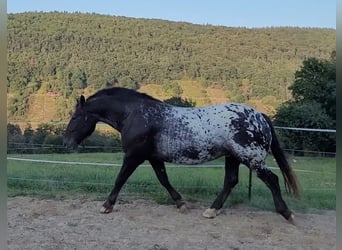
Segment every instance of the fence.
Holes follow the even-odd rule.
[[[65,161],[52,160],[40,159],[34,159],[26,157],[10,157],[10,156],[6,158],[10,161],[15,161],[34,162],[44,164],[56,164],[79,165],[88,165],[101,166],[120,167],[122,163],[107,163],[87,162]],[[332,133],[336,133],[336,130],[330,129],[310,129],[300,128],[278,127],[274,127],[277,129],[284,129],[301,131],[316,132]],[[252,196],[252,170],[250,170],[248,180],[248,199],[251,200]],[[322,172],[317,171],[301,169],[297,169],[294,171],[300,172],[304,172],[316,174],[320,174]],[[209,165],[201,165],[201,168],[205,167],[209,167],[213,168],[218,167],[222,168],[222,164],[211,164]],[[272,167],[269,168],[278,170],[279,168],[270,166]],[[193,167],[195,168],[199,166],[194,165],[186,167]],[[52,149],[56,146],[50,145]],[[177,167],[177,165],[170,165],[173,167]],[[288,149],[289,151],[293,151],[292,149]],[[16,180],[20,180],[20,178],[16,178]],[[117,150],[120,148],[114,148]],[[336,153],[330,153],[334,155]],[[59,149],[61,147],[56,147]],[[316,153],[321,153],[320,151]],[[146,164],[142,166],[147,166]],[[41,181],[46,181],[45,179]],[[310,152],[313,153],[315,152]],[[92,183],[95,184],[97,183]]]
[[[40,164],[51,164],[72,165],[70,166],[79,165],[98,166],[103,167],[120,167],[122,163],[112,163],[90,162],[68,161],[51,160],[41,159],[24,158],[20,157],[7,157],[7,160],[11,161],[34,162]],[[252,170],[249,170],[248,193],[248,197],[249,201],[251,200],[252,186]],[[316,171],[301,169],[296,169],[295,172],[300,172],[316,174],[321,174],[321,172],[320,171]],[[200,165],[200,168],[206,167],[207,168],[221,168],[224,166],[221,164],[212,164],[208,165]],[[190,165],[185,167],[189,168],[199,168],[199,166],[197,165]],[[182,167],[181,165],[177,165],[170,164],[173,168]],[[270,166],[269,168],[275,170],[279,170],[279,168]],[[150,167],[150,165],[143,164],[140,166],[145,167]],[[24,180],[26,179],[16,178],[14,179],[19,180]],[[99,184],[97,183],[93,183],[89,182],[86,184]],[[48,180],[41,180],[45,182]]]

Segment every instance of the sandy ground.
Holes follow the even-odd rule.
[[[147,249],[151,250],[182,249],[194,250],[199,249],[290,249],[336,249],[336,211],[319,211],[313,214],[296,213],[296,225],[290,224],[279,215],[274,212],[256,210],[251,207],[243,206],[232,209],[224,209],[222,213],[214,219],[205,219],[200,215],[206,208],[200,205],[192,204],[186,214],[181,213],[172,205],[160,205],[152,201],[130,198],[127,202],[117,204],[113,213],[106,215],[98,213],[102,202],[83,199],[51,200],[26,197],[8,198],[9,249],[98,249],[118,249],[122,250],[131,249]]]

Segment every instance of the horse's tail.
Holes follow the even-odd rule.
[[[295,174],[292,169],[281,147],[277,137],[273,126],[271,121],[269,117],[264,114],[263,115],[264,117],[268,123],[270,127],[272,136],[271,146],[271,150],[274,157],[281,171],[284,178],[285,186],[285,188],[287,192],[292,194],[299,199],[300,195],[300,185],[296,175]]]

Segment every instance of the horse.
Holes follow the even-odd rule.
[[[202,215],[207,218],[213,218],[218,215],[231,191],[238,182],[239,167],[240,162],[255,172],[271,191],[276,211],[291,223],[294,219],[294,214],[288,207],[282,197],[278,177],[266,166],[265,159],[270,150],[280,169],[284,179],[286,191],[296,197],[300,197],[300,187],[297,177],[289,164],[277,138],[274,128],[269,117],[244,104],[231,103],[199,107],[176,107],[161,101],[149,95],[130,89],[118,87],[113,87],[100,90],[86,99],[83,95],[78,98],[74,112],[66,128],[64,136],[64,144],[69,147],[76,148],[87,137],[92,134],[98,122],[106,123],[120,132],[124,156],[122,166],[116,178],[114,186],[103,205],[100,213],[111,213],[120,191],[127,180],[137,167],[145,161],[150,163],[161,185],[166,189],[178,208],[183,211],[187,208],[185,201],[179,192],[170,184],[164,162],[179,164],[198,164],[213,160],[225,156],[225,174],[223,188],[212,204]]]

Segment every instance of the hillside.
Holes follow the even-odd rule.
[[[116,85],[135,88],[161,99],[165,99],[173,95],[178,95],[195,101],[197,106],[231,101],[242,102],[252,105],[269,114],[274,114],[276,107],[291,97],[287,89],[294,79],[294,72],[298,70],[303,60],[309,57],[329,59],[332,52],[336,50],[336,30],[328,29],[273,27],[258,29],[236,28],[175,22],[151,19],[139,19],[91,14],[52,12],[54,13],[35,13],[9,14],[8,20],[8,120],[34,121],[66,120],[77,96],[81,93],[90,94],[103,87]],[[49,104],[40,103],[48,100]]]

